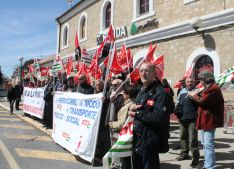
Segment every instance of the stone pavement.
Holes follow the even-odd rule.
[[[215,148],[216,146],[216,169],[234,169],[234,136],[229,128],[226,134],[223,133],[223,128],[218,128],[216,131]],[[162,169],[187,169],[191,168],[189,164],[191,163],[191,160],[179,161],[175,161],[176,157],[178,157],[180,152],[179,145],[180,145],[179,140],[179,127],[177,122],[172,120],[171,125],[171,130],[170,134],[171,136],[169,141],[170,145],[170,149],[168,153],[164,154],[160,154],[161,168]],[[51,130],[49,129],[44,128],[42,124],[38,119],[31,117],[24,116],[24,114],[22,110],[18,111],[16,111],[13,113],[21,119],[27,122],[33,126],[46,133],[51,136]],[[7,110],[9,110],[9,104],[4,98],[0,98],[0,106],[6,109]],[[203,167],[203,151],[201,148],[200,151],[201,157],[199,167]],[[200,136],[199,139],[200,141]]]

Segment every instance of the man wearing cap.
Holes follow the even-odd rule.
[[[76,92],[77,89],[75,85],[74,78],[74,74],[72,74],[68,76],[67,83],[67,87],[66,91],[71,92]]]
[[[207,70],[204,70],[199,73],[198,77],[203,85],[204,85],[204,89],[201,93],[191,92],[190,91],[189,95],[198,105],[198,115],[196,124],[196,128],[201,131],[201,142],[203,146],[204,152],[204,167],[202,168],[209,169],[213,169],[215,166],[215,149],[214,145],[215,133],[215,129],[219,127],[223,127],[224,123],[224,99],[221,90],[217,84],[216,85],[215,80],[213,75],[214,74]]]

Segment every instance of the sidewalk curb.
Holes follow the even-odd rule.
[[[14,115],[25,122],[37,129],[38,129],[51,137],[52,133],[52,130],[51,129],[47,129],[42,126],[44,125],[39,122],[29,117],[24,116],[16,114],[17,113],[13,113],[13,115]],[[0,102],[0,107],[1,107],[6,110],[9,111],[10,111],[10,108],[6,106],[1,103]]]

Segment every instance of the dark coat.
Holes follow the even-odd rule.
[[[90,85],[87,83],[82,83],[84,84],[80,84],[78,87],[78,93],[87,94],[94,94],[94,88]]]
[[[176,113],[177,117],[181,120],[188,120],[196,122],[195,121],[195,120],[197,116],[197,111],[198,107],[196,103],[189,97],[188,96],[188,90],[189,89],[185,88],[181,90],[186,91],[179,96],[179,101],[177,105],[176,106]]]
[[[145,89],[141,90],[138,95],[135,102],[138,105],[143,105],[137,111],[134,121],[133,134],[133,143],[135,152],[141,155],[144,149],[148,149],[154,151],[158,153],[166,153],[169,149],[168,141],[169,135],[169,114],[166,109],[167,95],[163,87],[156,82],[154,82]]]
[[[12,87],[12,88],[7,91],[7,100],[9,101],[16,100],[16,97],[15,88]]]
[[[202,95],[196,95],[192,97],[194,101],[198,103],[199,107],[198,108],[198,115],[196,124],[196,128],[199,130],[209,130],[214,129],[218,127],[223,127],[224,123],[224,99],[221,90],[218,86],[217,84],[213,83],[206,89],[200,94]]]
[[[19,84],[15,86],[15,91],[16,99],[19,99],[20,101],[21,96],[23,93],[23,86]]]

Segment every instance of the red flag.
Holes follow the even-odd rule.
[[[66,70],[67,76],[69,76],[73,70],[73,57],[71,56],[69,56],[68,61],[66,66]]]
[[[194,66],[194,64],[193,62],[189,69],[185,72],[184,77],[190,77],[192,75]]]
[[[109,30],[107,36],[105,40],[106,43],[114,43],[115,40],[114,33],[112,25],[110,25]]]
[[[152,48],[152,43],[151,46],[150,46],[147,54],[145,60],[146,62],[150,62],[150,63],[154,62],[154,57],[153,56],[157,46],[157,44],[153,47]]]
[[[112,73],[113,71],[114,74],[118,74],[123,72],[123,70],[121,66],[119,65],[118,61],[116,48],[115,48],[113,61],[110,69]]]
[[[174,88],[181,88],[182,84],[181,80],[177,82],[173,87]]]
[[[130,74],[130,77],[131,81],[135,86],[140,78],[140,76],[139,69],[138,68],[134,69]]]
[[[123,71],[122,67],[119,65],[118,61],[116,48],[114,47],[115,48],[114,51],[115,52],[114,55],[112,63],[110,67],[110,71],[115,74],[122,73]],[[105,62],[103,62],[106,67],[108,66],[109,57],[108,57],[103,61]]]
[[[156,76],[160,79],[162,79],[164,76],[164,55],[162,55],[154,61],[155,66],[156,70]]]
[[[127,54],[129,67],[132,68],[133,66],[133,55],[131,54],[131,50],[132,49],[128,48]]]
[[[76,31],[75,40],[75,47],[76,49],[79,48],[79,44],[78,35]]]
[[[34,70],[33,68],[33,64],[31,64],[27,67],[29,67],[29,73],[32,74],[33,74]]]
[[[40,68],[41,72],[41,76],[47,76],[48,75],[49,67],[42,67]]]
[[[133,59],[131,54],[130,47],[127,51],[126,49],[126,45],[125,47],[124,43],[118,55],[118,61],[120,66],[121,64],[121,66],[124,71],[128,71],[130,67],[133,67]]]
[[[24,70],[22,70],[21,75],[23,79],[25,75],[25,74]]]

